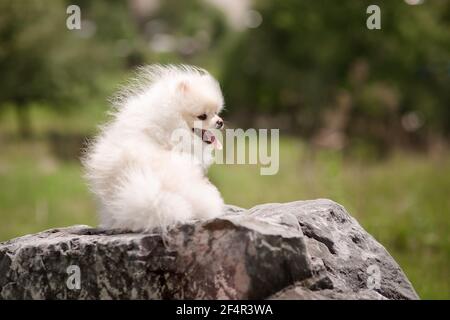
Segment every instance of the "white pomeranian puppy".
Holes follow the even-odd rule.
[[[86,170],[86,175],[90,188],[99,202],[101,226],[107,228],[127,228],[135,231],[152,229],[156,227],[164,228],[174,224],[195,220],[212,218],[218,216],[223,212],[224,202],[216,187],[211,184],[205,175],[206,168],[211,164],[213,148],[221,148],[220,142],[214,134],[214,130],[223,128],[223,121],[218,115],[223,107],[223,97],[218,82],[205,70],[193,66],[153,65],[142,68],[132,85],[125,88],[114,101],[115,109],[112,121],[102,127],[101,132],[88,148],[82,160]]]

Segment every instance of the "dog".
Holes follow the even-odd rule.
[[[219,115],[224,106],[224,99],[218,82],[205,70],[197,67],[184,65],[152,65],[141,68],[134,80],[123,88],[113,100],[113,109],[111,120],[101,128],[100,132],[88,146],[82,159],[88,184],[99,205],[100,226],[106,228],[121,228],[136,231],[147,231],[196,220],[210,219],[222,215],[224,208],[224,202],[218,190],[207,178],[205,172],[213,160],[212,151],[222,147],[214,132],[224,126],[224,122]]]

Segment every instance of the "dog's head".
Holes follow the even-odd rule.
[[[135,79],[130,86],[125,86],[123,90],[119,92],[115,101],[119,111],[116,116],[122,124],[127,126],[129,131],[137,130],[145,132],[163,144],[178,144],[180,137],[184,137],[187,131],[190,139],[186,144],[195,143],[207,144],[219,149],[221,148],[220,142],[214,134],[215,129],[223,129],[224,123],[219,114],[223,108],[224,101],[219,84],[207,71],[197,67],[182,65],[178,66],[172,65],[151,65],[140,69]]]
[[[216,148],[220,149],[222,147],[219,141],[214,134],[214,129],[222,129],[225,124],[219,115],[223,107],[223,97],[219,86],[216,80],[205,72],[192,75],[188,75],[180,78],[176,84],[176,105],[180,113],[181,117],[191,132],[201,138],[204,143],[211,144]]]

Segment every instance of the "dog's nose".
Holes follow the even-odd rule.
[[[216,128],[219,129],[221,129],[222,128],[224,124],[222,120],[218,119],[220,120],[217,120],[216,124]]]

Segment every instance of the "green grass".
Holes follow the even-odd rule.
[[[96,222],[93,214],[95,210],[87,190],[80,176],[80,169],[77,164],[60,162],[42,154],[43,145],[29,146],[18,142],[14,147],[3,147],[5,152],[0,156],[0,215],[2,222],[0,226],[0,240],[5,240],[9,238],[54,227],[66,226],[74,224],[92,224]]]
[[[415,154],[400,153],[380,162],[364,162],[345,157],[339,152],[315,151],[296,139],[283,138],[280,147],[280,172],[273,176],[260,176],[258,166],[242,165],[214,165],[209,176],[218,187],[228,203],[248,208],[254,205],[267,202],[281,202],[306,199],[329,198],[344,205],[351,214],[356,217],[363,227],[382,243],[399,263],[422,298],[450,299],[450,293],[450,208],[450,155],[433,158]],[[6,114],[0,124],[0,241],[49,228],[80,224],[96,225],[95,206],[81,176],[81,168],[77,161],[60,161],[53,155],[44,134],[50,128],[61,130],[76,131],[82,126],[86,132],[92,132],[93,124],[102,118],[101,114],[91,117],[74,114],[61,118],[50,116],[44,111],[37,111],[34,115],[37,138],[29,143],[10,138],[14,128]]]

